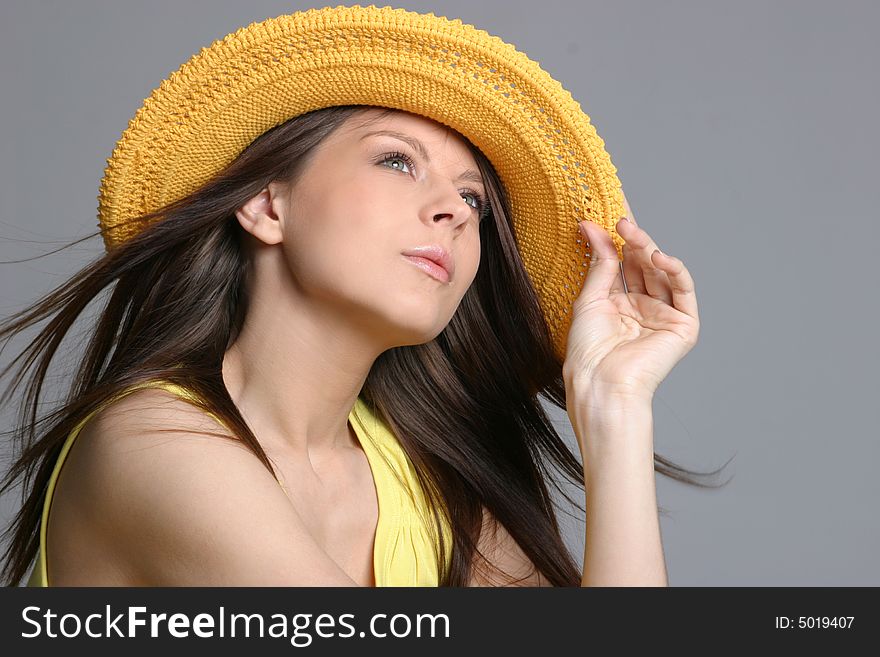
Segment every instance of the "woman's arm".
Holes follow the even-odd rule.
[[[653,458],[653,418],[650,400],[598,394],[594,391],[575,392],[569,398],[569,414],[583,454],[586,498],[586,531],[582,586],[668,586],[657,507]]]
[[[637,226],[624,196],[627,215],[614,225],[623,242],[622,261],[608,231],[590,219],[578,223],[591,248],[589,275],[573,305],[563,367],[567,409],[583,455],[586,499],[586,528],[583,585],[668,586],[661,540],[654,477],[652,398],[658,386],[672,368],[698,342],[699,320],[694,281],[680,259],[663,254],[648,233]]]

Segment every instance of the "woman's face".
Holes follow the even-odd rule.
[[[458,134],[431,119],[400,111],[364,126],[365,118],[374,118],[376,110],[367,110],[343,123],[313,151],[302,175],[284,196],[286,200],[279,214],[284,258],[294,291],[346,322],[357,322],[388,347],[428,342],[446,327],[475,277],[480,259],[479,223],[486,192],[474,158]],[[448,282],[431,275],[403,252],[422,246],[440,246],[454,262]],[[382,131],[399,132],[405,139],[386,134],[372,134]],[[407,140],[420,142],[424,152]]]

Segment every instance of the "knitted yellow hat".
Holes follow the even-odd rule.
[[[98,218],[107,251],[146,227],[138,218],[192,192],[225,167],[259,135],[293,117],[323,107],[354,104],[390,107],[422,115],[455,129],[477,146],[490,159],[507,191],[517,243],[527,271],[539,297],[560,363],[564,360],[571,307],[588,274],[589,258],[576,222],[587,219],[607,228],[622,260],[623,241],[614,228],[625,212],[617,171],[589,119],[573,96],[529,57],[501,39],[460,20],[388,7],[341,5],[280,16],[243,27],[198,52],[154,90],[128,124],[108,161],[100,187]]]

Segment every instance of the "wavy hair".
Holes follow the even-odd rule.
[[[0,374],[3,378],[18,361],[24,361],[0,402],[6,404],[34,365],[16,427],[10,432],[17,448],[0,493],[22,480],[22,506],[3,535],[8,544],[3,556],[2,576],[6,586],[14,586],[24,578],[39,549],[39,529],[48,483],[65,439],[80,421],[111,396],[139,382],[157,379],[175,382],[197,393],[199,406],[220,418],[277,479],[269,459],[226,391],[221,374],[224,353],[236,339],[248,309],[249,262],[235,210],[273,181],[293,182],[306,167],[312,150],[349,118],[373,106],[326,107],[291,119],[258,136],[231,164],[191,194],[143,217],[148,228],[95,260],[31,306],[0,323],[0,339],[6,340],[51,315],[52,320]],[[582,462],[558,435],[539,400],[566,409],[562,365],[553,353],[549,331],[515,241],[507,195],[489,160],[465,138],[487,186],[491,217],[480,224],[481,258],[477,275],[446,328],[430,342],[387,349],[374,362],[361,393],[366,402],[385,419],[413,463],[436,524],[444,513],[452,528],[451,546],[436,532],[439,564],[451,563],[440,573],[440,586],[466,586],[473,568],[495,568],[478,550],[483,505],[501,523],[552,586],[580,586],[581,572],[561,536],[550,487],[582,512],[586,510],[561,488],[556,473],[584,490]],[[113,286],[98,317],[62,405],[38,419],[39,398],[50,363],[63,339],[90,302]],[[654,453],[656,471],[689,484],[705,486],[697,477],[709,474],[689,471]],[[101,235],[100,230],[67,246]],[[396,110],[387,107],[376,120]]]

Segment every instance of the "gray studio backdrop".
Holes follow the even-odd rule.
[[[606,143],[636,217],[663,250],[685,261],[696,281],[701,317],[701,341],[660,386],[654,405],[656,451],[691,469],[710,470],[735,457],[721,477],[734,477],[723,490],[701,490],[657,475],[663,539],[671,585],[880,585],[878,381],[877,309],[878,187],[878,2],[731,1],[485,2],[436,0],[390,4],[462,19],[507,40],[539,62],[579,100]],[[96,229],[97,192],[105,161],[133,113],[159,82],[202,47],[248,23],[321,4],[288,1],[4,1],[0,7],[0,142],[0,315],[6,317],[51,289],[102,252],[100,239],[27,263],[8,262],[45,252]],[[51,400],[69,381],[70,365],[82,342],[68,341],[48,382]],[[583,518],[562,519],[575,557],[583,558]],[[7,525],[20,500],[16,491],[0,500],[3,525]],[[16,339],[0,356],[1,367],[26,344]],[[561,431],[574,441],[566,414],[554,413]],[[16,402],[2,409],[2,429],[9,429]]]

